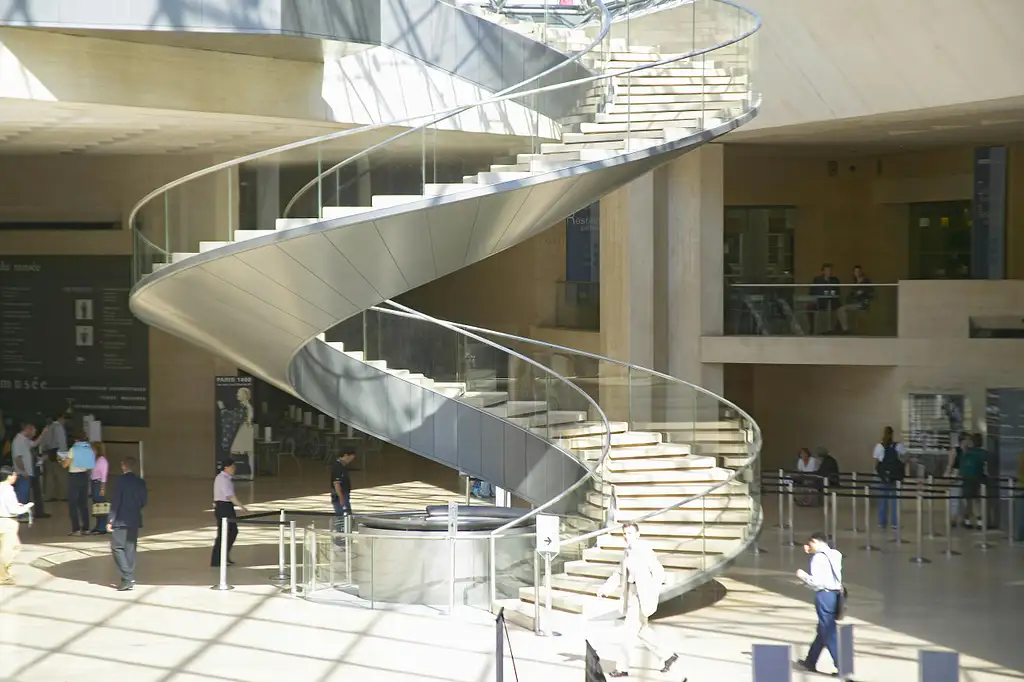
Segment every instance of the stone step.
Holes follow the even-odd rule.
[[[656,77],[701,79],[708,78],[746,78],[746,75],[735,74],[729,69],[708,67],[703,69],[698,65],[691,64],[687,62],[675,62],[666,65],[639,70],[623,76],[615,76],[616,80],[623,80],[629,76],[635,77]],[[610,74],[617,74],[635,68],[637,64],[630,62],[613,62],[603,69],[603,73]]]
[[[442,196],[468,190],[474,188],[471,186],[466,186],[471,183],[429,183],[424,186],[424,195],[428,197],[435,196]]]
[[[658,538],[677,539],[691,539],[703,537],[727,540],[742,539],[746,529],[746,519],[741,520],[738,524],[708,521],[695,523],[673,522],[662,522],[659,516],[651,520],[639,522],[640,530],[644,539],[650,541]],[[614,536],[622,536],[622,528],[617,528],[610,533]]]
[[[718,509],[711,508],[707,509],[685,507],[661,512],[651,520],[656,522],[700,524],[705,523],[747,524],[751,519],[750,510],[724,508]],[[587,503],[582,503],[577,507],[580,514],[593,521],[603,522],[605,518],[604,509]],[[622,522],[639,518],[651,512],[653,510],[616,509],[615,521]]]
[[[671,104],[680,102],[684,98],[693,96],[674,93],[644,93],[632,92],[628,99],[622,94],[617,94],[614,105],[622,108],[646,105]],[[714,94],[714,101],[705,98],[703,105],[706,109],[710,103],[716,107],[735,102],[744,102],[749,97],[748,93],[739,93],[726,92]],[[589,101],[596,98],[586,97],[582,106],[592,105],[598,102]]]
[[[198,253],[189,252],[173,252],[171,255],[171,264],[178,263],[194,256]]]
[[[702,121],[699,115],[688,119],[681,118],[673,120],[663,120],[655,121],[635,120],[612,123],[584,123],[579,125],[582,134],[591,135],[602,135],[613,134],[624,135],[644,134],[650,132],[657,132],[663,135],[667,128],[681,128],[687,131],[684,135],[696,133]],[[577,133],[565,133],[568,135]]]
[[[702,564],[702,557],[696,554],[660,552],[658,558],[663,567],[669,570],[675,570],[700,569]],[[608,565],[612,569],[622,561],[622,551],[604,549],[595,547],[586,549],[583,553],[584,560],[588,563]],[[567,566],[574,562],[566,562]]]
[[[503,417],[524,417],[544,413],[547,409],[547,403],[544,401],[510,401],[503,404],[485,408],[486,411],[496,416]]]
[[[611,576],[618,568],[618,564],[614,564],[581,560],[575,560],[565,563],[564,568],[566,575],[604,580]],[[696,571],[697,566],[682,568],[666,567],[666,583],[672,582],[687,577]],[[672,573],[671,580],[668,573]]]
[[[680,457],[662,457],[617,459],[616,454],[619,450],[614,448],[610,452],[607,468],[610,473],[662,472],[669,471],[697,472],[714,469],[718,464],[715,457],[689,455]],[[587,457],[587,459],[597,461],[600,451],[596,452],[593,457]]]
[[[230,244],[235,242],[217,241],[201,241],[199,245],[199,253],[205,253]]]
[[[252,239],[268,236],[276,233],[276,230],[237,230],[233,233],[234,241],[237,242],[246,241]]]
[[[744,83],[728,83],[719,85],[674,83],[661,85],[647,83],[635,78],[630,82],[616,85],[614,92],[616,102],[626,104],[634,97],[648,95],[674,95],[703,97],[709,95],[740,94],[745,97],[749,92],[749,86]],[[606,90],[599,88],[591,88],[584,96],[595,96],[602,95]]]
[[[612,609],[619,608],[615,605],[619,599],[609,599],[556,589],[551,589],[551,596],[552,609],[585,616],[595,615],[605,613]],[[538,588],[536,598],[534,587],[524,587],[519,590],[520,600],[528,604],[533,604],[537,598],[542,606],[545,604],[546,588],[542,587]]]
[[[632,447],[622,446],[615,447],[610,451],[609,459],[613,461],[646,460],[652,460],[662,458],[680,458],[690,456],[691,446],[687,444],[660,443],[655,445],[644,445]],[[585,451],[586,460],[597,460],[600,456],[600,450],[590,450]]]
[[[505,182],[526,178],[532,175],[528,172],[481,172],[476,176],[478,185],[486,185],[499,184]]]
[[[615,484],[616,497],[620,500],[633,497],[646,497],[675,498],[674,502],[669,502],[667,506],[679,501],[683,498],[706,494],[710,496],[723,495],[745,495],[749,492],[745,483],[733,482],[719,487],[713,491],[709,491],[711,486],[706,484],[651,483],[637,484]],[[610,492],[611,486],[606,483],[603,491],[606,495]]]
[[[604,475],[604,480],[617,485],[621,484],[640,485],[647,484],[656,485],[678,483],[686,485],[693,484],[712,484],[727,480],[734,473],[726,469],[712,468],[693,469],[681,468],[677,469],[654,471],[637,471],[633,470],[621,471],[611,470]]]
[[[646,432],[633,431],[613,433],[611,439],[611,448],[641,446],[653,446],[661,443],[662,434],[657,432]],[[602,448],[605,441],[604,437],[590,436],[591,437],[569,439],[565,446],[573,450],[588,450],[593,449],[598,450]]]
[[[625,131],[612,133],[567,133],[563,135],[563,144],[571,144],[591,142],[604,142],[623,141],[627,138]],[[640,139],[658,139],[662,137],[661,131],[650,131],[638,130],[629,137]]]
[[[424,199],[423,195],[415,194],[407,195],[373,195],[371,198],[371,208],[376,209],[387,208],[415,202]]]
[[[573,149],[573,150],[555,153],[545,154],[520,154],[516,156],[516,164],[530,163],[537,161],[551,162],[572,161],[576,161],[581,163],[595,161],[605,160],[619,155],[613,150],[591,149]]]
[[[556,153],[583,149],[626,150],[626,140],[612,140],[614,141],[598,142],[558,143],[542,143],[541,148],[542,153]],[[654,139],[631,136],[628,145],[631,152],[663,144],[663,138]]]
[[[687,443],[688,439],[685,432],[681,433],[668,433],[667,435],[669,442],[681,445],[686,444],[694,451],[708,456],[725,455],[746,456],[748,449],[748,444],[743,442],[711,442]]]
[[[667,112],[688,111],[700,111],[707,108],[707,102],[699,99],[679,99],[668,102],[657,104],[639,104],[634,101],[621,104],[611,103],[604,106],[593,104],[586,104],[578,106],[576,110],[580,115],[595,116],[600,113],[614,114]]]
[[[496,406],[507,402],[509,393],[501,391],[466,391],[460,398],[461,402],[477,407],[484,408]]]
[[[324,206],[321,211],[324,220],[343,218],[358,215],[372,210],[373,206]]]
[[[616,76],[611,80],[615,83],[615,87],[642,86],[661,86],[724,87],[734,85],[748,90],[748,79],[747,75],[739,76],[723,75],[701,76],[699,72],[694,73],[683,70],[678,74],[667,74],[661,73],[664,69],[652,68],[621,76]]]
[[[665,123],[689,121],[697,121],[708,117],[706,110],[697,107],[692,109],[657,112],[608,112],[596,114],[593,122],[580,124],[584,131],[588,130],[591,126],[602,125],[622,124],[629,123],[635,124],[645,122],[650,123],[661,122]]]
[[[681,552],[714,555],[724,554],[735,548],[743,540],[731,538],[695,537],[646,537],[645,539],[654,551]],[[607,534],[598,537],[598,546],[603,549],[624,550],[625,542],[621,535]]]
[[[575,439],[584,438],[590,436],[604,436],[609,429],[612,434],[625,433],[627,428],[626,422],[619,422],[609,421],[607,427],[604,422],[590,422],[565,426],[553,430],[548,434],[551,438],[558,439]]]
[[[275,222],[275,226],[276,230],[284,230],[293,229],[321,222],[321,219],[317,218],[278,218]]]
[[[750,497],[743,493],[728,494],[728,491],[716,494],[724,489],[687,502],[680,507],[684,509],[693,508],[744,510],[750,508],[751,502]],[[629,497],[619,496],[617,491],[617,510],[654,511],[664,509],[680,502],[680,496],[656,495]],[[587,493],[586,498],[588,503],[602,508],[607,500],[607,495],[592,490]]]
[[[547,426],[551,425],[551,433],[556,432],[560,427],[584,421],[587,417],[586,412],[578,411],[556,411],[546,411],[536,415],[521,417],[506,417],[507,421],[531,430],[543,436],[547,436]]]

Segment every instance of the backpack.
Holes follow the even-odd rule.
[[[960,470],[961,476],[965,479],[981,479],[984,474],[984,467],[987,457],[986,452],[978,448],[970,448],[962,453],[960,460]]]
[[[876,472],[883,483],[895,483],[904,479],[905,471],[905,466],[899,456],[895,442],[888,445],[884,446],[884,454],[882,460],[877,463],[876,468]]]

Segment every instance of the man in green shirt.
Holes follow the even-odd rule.
[[[973,514],[980,528],[982,522],[977,501],[980,496],[981,487],[985,479],[987,458],[988,454],[983,448],[983,437],[979,432],[971,435],[971,447],[962,452],[960,459],[960,472],[963,480],[964,516],[964,523],[967,528],[972,527],[971,518]]]

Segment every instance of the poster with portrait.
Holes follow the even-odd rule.
[[[235,479],[253,480],[255,470],[254,437],[254,379],[250,376],[217,376],[215,380],[215,407],[216,455],[215,464],[229,460],[236,462]]]

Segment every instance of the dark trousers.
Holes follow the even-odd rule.
[[[42,490],[42,485],[41,472],[39,472],[30,478],[31,495],[34,506],[32,513],[37,517],[41,516],[45,514],[45,505]]]
[[[111,550],[115,564],[121,576],[123,582],[135,583],[136,552],[139,529],[131,527],[114,528],[111,534]]]
[[[233,522],[236,517],[234,506],[231,502],[217,501],[215,504],[215,512],[217,531],[216,539],[211,556],[211,566],[220,566],[222,535],[222,519],[227,518],[231,520],[228,524],[227,551],[228,557],[238,535],[237,523]]]
[[[891,517],[891,525],[896,526],[898,522],[898,509],[899,501],[897,497],[897,491],[895,483],[880,483],[878,486],[878,494],[880,495],[878,513],[878,525],[883,528],[889,524]]]
[[[805,661],[809,667],[815,668],[823,648],[827,648],[836,666],[838,666],[837,631],[836,615],[838,606],[839,595],[837,592],[819,591],[815,593],[815,606],[818,620],[816,636],[810,647]]]
[[[25,504],[29,502],[30,488],[30,482],[29,477],[19,474],[19,475],[13,486],[17,499],[20,504]]]
[[[91,483],[91,496],[93,504],[106,502],[105,496],[101,494],[101,490],[104,486],[102,482],[94,479]],[[93,530],[98,533],[106,533],[107,515],[97,515]]]
[[[88,471],[69,473],[68,490],[68,506],[72,532],[81,531],[88,531],[90,527],[90,519],[88,499],[90,479]]]

